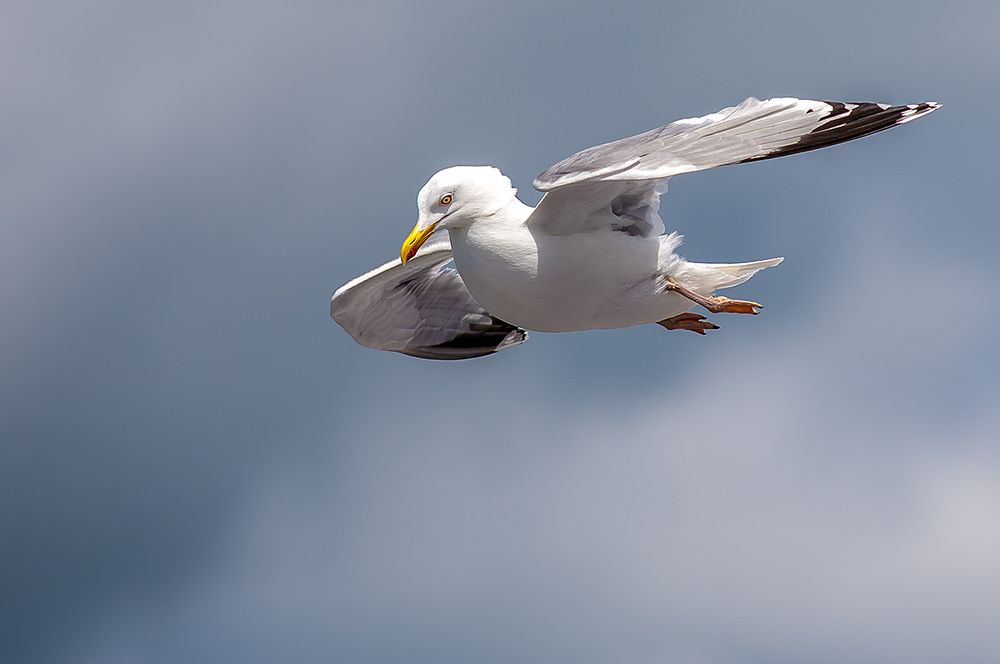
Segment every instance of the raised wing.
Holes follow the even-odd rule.
[[[404,267],[398,258],[347,283],[334,293],[330,307],[330,316],[359,343],[372,348],[393,351],[428,359],[455,360],[484,356],[523,342],[528,338],[525,331],[490,315],[472,297],[457,271],[448,265],[452,259],[450,242],[445,237],[427,242]]]
[[[535,179],[534,186],[543,193],[582,183],[657,180],[680,174],[721,166],[782,156],[819,148],[854,139],[911,121],[938,108],[939,104],[933,102],[896,106],[866,102],[854,103],[777,98],[762,101],[749,98],[740,104],[703,117],[683,119],[638,135],[586,149],[550,167]]]

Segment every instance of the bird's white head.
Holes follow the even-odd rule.
[[[420,190],[417,197],[418,219],[413,229],[402,245],[400,255],[401,261],[405,264],[435,230],[465,228],[479,219],[492,216],[509,206],[517,194],[510,181],[499,169],[489,166],[459,166],[444,169],[436,173]]]

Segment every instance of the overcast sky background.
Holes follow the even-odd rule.
[[[0,12],[0,459],[0,661],[79,664],[205,662],[499,663],[990,662],[1000,650],[1000,313],[992,287],[999,237],[996,174],[1000,3],[956,2],[525,3],[133,2],[8,2]],[[415,219],[415,192],[436,169],[453,164],[496,164],[534,204],[530,180],[543,168],[580,148],[737,103],[749,94],[893,102],[942,101],[944,109],[911,125],[830,150],[674,179],[661,211],[669,228],[686,233],[685,255],[705,262],[787,257],[732,294],[766,303],[759,317],[716,316],[723,329],[704,338],[656,327],[546,336],[483,361],[437,364],[359,347],[328,318],[328,295],[344,281],[392,257]]]

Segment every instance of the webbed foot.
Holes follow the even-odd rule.
[[[705,319],[704,315],[688,312],[659,321],[658,324],[668,330],[686,330],[694,332],[701,335],[705,335],[708,330],[719,329],[719,326]]]

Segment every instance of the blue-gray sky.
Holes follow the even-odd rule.
[[[0,342],[0,640],[4,662],[695,662],[990,661],[1000,649],[1000,385],[996,341],[1000,318],[989,289],[999,236],[995,194],[1000,5],[990,2],[522,3],[120,2],[8,2],[0,18],[0,304],[5,320]],[[661,208],[668,227],[686,233],[685,254],[708,262],[787,257],[735,293],[767,304],[762,316],[720,318],[722,330],[705,338],[648,328],[535,336],[524,346],[478,362],[432,363],[357,347],[327,316],[328,296],[342,282],[394,255],[415,217],[415,192],[436,169],[461,163],[498,165],[533,203],[533,175],[577,149],[735,103],[750,95],[906,102],[940,100],[944,109],[908,126],[851,144],[796,157],[675,178]]]

